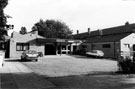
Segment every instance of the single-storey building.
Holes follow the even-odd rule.
[[[83,35],[79,34],[76,34],[75,36],[78,40],[79,38],[77,37],[81,37],[87,41],[81,44],[83,45],[81,47],[85,48],[86,51],[97,50],[101,50],[103,51],[105,55],[103,56],[107,57],[111,57],[116,58],[121,55],[122,56],[131,56],[135,50],[135,24],[131,24],[127,23],[124,25],[115,27],[104,29],[92,31],[90,33],[90,29],[88,29],[88,32],[81,34]],[[80,35],[82,36],[77,36]]]
[[[38,31],[33,31],[23,35],[16,32],[13,32],[10,39],[8,43],[9,46],[7,50],[8,57],[13,58],[20,58],[21,55],[24,50],[36,50],[38,52],[42,52],[44,56],[45,55],[54,55],[66,53],[66,54],[71,53],[78,48],[78,45],[82,43],[81,40],[64,39],[52,38],[46,38],[39,35],[38,36]]]

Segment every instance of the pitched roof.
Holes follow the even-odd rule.
[[[39,36],[37,32],[31,32],[23,35],[19,33],[14,31],[12,34],[11,39],[11,40],[15,40],[21,42],[30,42],[28,41],[33,40],[39,38],[44,38],[46,37]]]
[[[101,36],[88,38],[86,42],[89,43],[93,43],[106,42],[113,42],[118,41],[123,38],[131,34],[132,33],[126,33],[122,34],[118,34],[112,35]]]
[[[107,28],[102,30],[103,35],[117,34],[125,33],[130,32],[128,33],[132,33],[135,28],[135,24],[128,24],[130,25],[125,25],[111,28]]]
[[[82,33],[73,35],[73,38],[76,39],[86,39],[88,35],[88,33],[86,32],[84,33]]]
[[[135,23],[133,24],[127,24],[120,26],[109,28],[99,30],[91,31],[89,35],[88,32],[82,33],[83,34],[78,34],[74,35],[74,38],[77,39],[87,39],[92,41],[90,42],[98,42],[99,40],[99,42],[103,41],[107,41],[108,39],[108,42],[110,37],[110,41],[112,38],[112,41],[116,39],[116,40],[122,38],[120,37],[126,36],[126,32],[128,34],[129,33],[133,33],[135,30]],[[103,36],[101,38],[98,36]],[[117,37],[112,37],[115,36]]]

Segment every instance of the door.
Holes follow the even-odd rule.
[[[133,59],[135,59],[135,44],[133,44]],[[135,61],[135,60],[134,60]]]
[[[45,55],[56,55],[56,48],[54,44],[45,44]]]
[[[135,44],[133,44],[133,51],[135,51]]]

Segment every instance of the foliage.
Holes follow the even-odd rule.
[[[3,35],[7,35],[7,30],[6,32],[5,28],[7,25],[6,26],[7,19],[6,21],[7,16],[4,15],[4,9],[8,3],[8,0],[0,0],[0,39],[1,39]]]
[[[8,3],[8,0],[0,0],[0,8],[3,9],[5,8]]]
[[[26,34],[27,34],[27,30],[26,27],[21,27],[21,30],[18,32],[23,35]]]
[[[123,58],[122,56],[121,58],[119,58],[118,64],[119,70],[120,72],[128,74],[135,73],[135,62],[132,58],[128,57]]]
[[[67,38],[71,37],[72,32],[67,25],[63,22],[56,20],[58,21],[53,20],[49,20],[43,21],[42,19],[34,25],[32,29],[33,30],[37,30],[39,34],[39,35],[49,38]]]

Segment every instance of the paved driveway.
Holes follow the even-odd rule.
[[[41,59],[40,57],[38,62],[24,62],[24,64],[28,66],[30,68],[35,72],[41,75],[45,75],[51,77],[65,76],[72,75],[89,74],[101,72],[107,73],[105,72],[112,72],[117,71],[118,67],[117,69],[117,62],[115,61],[103,59],[96,59],[90,58],[79,56],[69,56],[65,55],[59,56],[59,55],[57,56],[46,56],[42,58]]]

